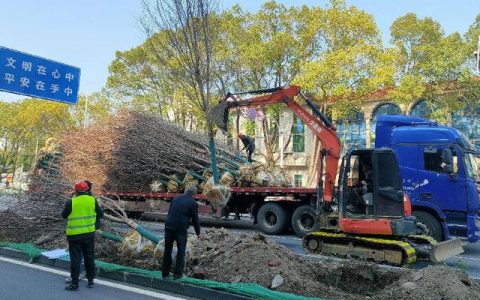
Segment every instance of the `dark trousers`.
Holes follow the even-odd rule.
[[[253,162],[252,157],[253,151],[254,153],[254,148],[252,149],[249,148],[245,151],[247,151],[248,159],[249,162]]]
[[[93,236],[85,238],[77,240],[73,240],[69,241],[69,249],[71,269],[71,274],[72,284],[78,284],[80,271],[81,260],[83,255],[86,274],[87,279],[90,281],[94,279],[95,272],[94,255],[94,237]]]
[[[163,258],[162,273],[162,277],[167,277],[170,272],[170,268],[172,263],[172,259],[171,255],[174,241],[176,241],[177,247],[177,253],[174,274],[175,279],[183,277],[182,276],[185,263],[185,255],[187,240],[187,233],[179,233],[173,230],[165,229],[165,246]]]

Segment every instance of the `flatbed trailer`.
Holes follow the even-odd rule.
[[[298,236],[302,236],[313,228],[315,221],[315,209],[317,201],[317,190],[313,188],[293,187],[289,188],[279,187],[231,187],[232,193],[226,207],[213,209],[205,195],[201,194],[193,195],[199,204],[199,215],[204,216],[211,216],[217,218],[228,217],[232,212],[237,219],[241,214],[249,213],[253,222],[259,229],[268,234],[281,234],[291,227]],[[124,192],[104,192],[100,194],[118,201],[121,207],[132,216],[139,218],[145,213],[155,212],[162,213],[167,213],[172,199],[181,194],[177,193]]]

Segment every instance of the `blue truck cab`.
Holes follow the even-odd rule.
[[[424,119],[400,115],[387,115],[377,117],[375,148],[385,147],[392,148],[396,154],[399,164],[405,192],[409,195],[411,201],[413,215],[417,217],[417,233],[428,234],[440,241],[455,236],[466,238],[470,242],[477,242],[480,238],[480,202],[479,198],[480,184],[480,178],[477,167],[475,146],[460,132],[454,128],[440,125]]]

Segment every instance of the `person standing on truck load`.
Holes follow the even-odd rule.
[[[69,249],[71,269],[71,282],[66,286],[66,290],[75,291],[79,288],[78,284],[79,280],[80,266],[82,256],[83,256],[88,284],[88,288],[93,288],[94,284],[95,267],[94,260],[94,239],[96,219],[103,217],[103,211],[98,204],[95,198],[89,192],[89,184],[85,181],[80,181],[74,186],[75,192],[73,198],[67,201],[61,215],[65,219],[67,219],[67,225],[66,232],[69,245]]]
[[[171,252],[172,252],[174,240],[176,241],[177,249],[177,253],[174,274],[174,280],[182,278],[185,262],[185,256],[187,240],[188,236],[187,231],[189,227],[189,221],[191,218],[197,237],[200,237],[200,229],[198,213],[198,205],[193,197],[197,192],[197,188],[194,186],[188,186],[183,195],[180,195],[174,198],[171,203],[165,224],[165,245],[162,268],[162,278],[165,279],[169,275],[172,262]]]
[[[246,150],[248,157],[248,161],[251,162],[252,162],[252,158],[251,157],[255,149],[255,144],[254,139],[251,138],[247,136],[242,133],[238,133],[238,137],[242,142],[244,146],[245,147],[241,150]]]

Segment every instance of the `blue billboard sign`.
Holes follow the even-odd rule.
[[[78,100],[79,85],[80,79],[80,69],[72,66],[7,48],[0,46],[0,91],[8,92],[72,104],[76,104]]]

